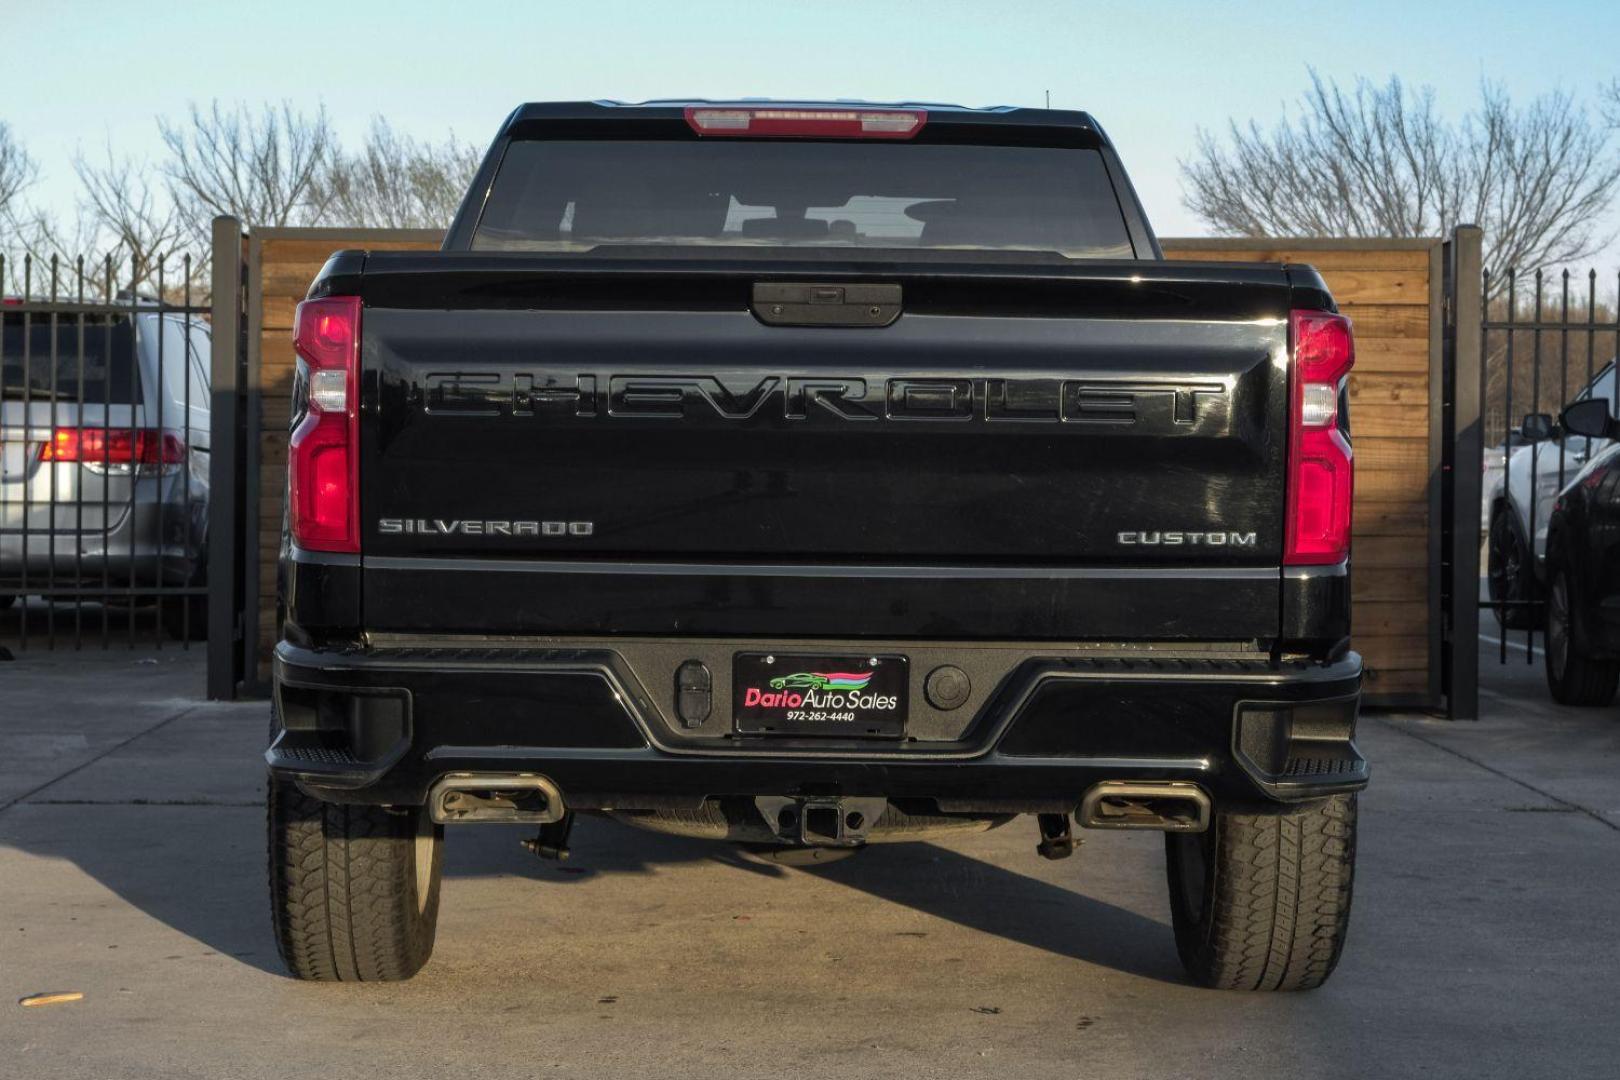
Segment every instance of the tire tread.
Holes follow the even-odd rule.
[[[1595,658],[1582,653],[1571,607],[1575,601],[1569,587],[1568,571],[1555,560],[1552,571],[1555,589],[1561,586],[1572,625],[1564,629],[1567,635],[1564,671],[1560,673],[1554,671],[1552,651],[1544,647],[1544,664],[1550,693],[1557,703],[1569,706],[1605,706],[1611,703],[1620,685],[1620,662]],[[1553,605],[1548,605],[1548,641],[1551,641],[1551,622],[1556,616]]]
[[[1217,988],[1259,990],[1298,990],[1315,988],[1325,982],[1339,960],[1347,930],[1352,892],[1357,807],[1355,795],[1340,795],[1307,807],[1278,812],[1218,812],[1212,827],[1216,834],[1205,850],[1214,872],[1205,881],[1204,918],[1186,911],[1174,844],[1198,838],[1169,837],[1171,899],[1178,951],[1190,974],[1202,984]]]
[[[437,851],[426,904],[418,905],[415,877],[415,815],[392,813],[381,807],[333,804],[311,797],[292,784],[270,778],[267,816],[270,898],[277,948],[290,972],[299,979],[322,981],[394,981],[412,977],[428,959],[434,942],[438,902],[438,856]]]

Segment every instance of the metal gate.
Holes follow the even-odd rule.
[[[1558,493],[1573,480],[1597,448],[1596,441],[1564,433],[1557,420],[1564,407],[1587,397],[1607,398],[1612,415],[1620,398],[1620,370],[1614,361],[1620,350],[1620,275],[1591,269],[1526,270],[1509,268],[1481,275],[1480,359],[1483,455],[1480,524],[1485,553],[1478,603],[1487,612],[1481,632],[1495,643],[1498,662],[1534,663],[1543,620],[1547,525]]]
[[[100,647],[188,648],[206,634],[210,426],[210,327],[197,274],[207,260],[178,252],[147,261],[0,255],[0,281],[7,285],[0,309],[0,648],[12,650]]]
[[[232,697],[242,681],[242,510],[245,497],[241,423],[243,300],[242,231],[235,219],[219,218],[206,251],[167,253],[149,258],[67,258],[59,254],[5,254],[7,237],[0,236],[0,658],[37,649],[188,649],[207,639],[209,697]]]

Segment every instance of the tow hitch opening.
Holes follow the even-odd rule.
[[[762,796],[754,799],[757,810],[780,842],[811,847],[836,847],[857,846],[866,843],[873,824],[882,817],[888,802],[882,798],[801,798]]]

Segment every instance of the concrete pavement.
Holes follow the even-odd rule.
[[[1073,860],[1039,860],[1032,821],[947,843],[894,845],[811,871],[762,865],[725,847],[644,834],[601,820],[581,823],[569,864],[544,863],[518,848],[519,830],[474,826],[450,833],[437,954],[416,981],[387,987],[296,984],[281,973],[266,919],[260,762],[266,706],[204,704],[200,656],[163,653],[29,653],[0,671],[0,1077],[263,1077],[301,1075],[648,1077],[1067,1077],[1614,1076],[1620,1051],[1608,990],[1620,966],[1620,710],[1566,710],[1549,704],[1539,676],[1483,658],[1485,720],[1465,726],[1414,717],[1367,716],[1361,741],[1376,770],[1366,797],[1351,938],[1339,972],[1321,992],[1295,995],[1221,994],[1186,985],[1173,953],[1157,835],[1091,832]],[[82,990],[83,1002],[25,1011],[14,1004],[25,993]]]

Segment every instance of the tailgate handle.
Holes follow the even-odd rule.
[[[753,285],[751,310],[763,323],[775,326],[794,326],[883,327],[892,324],[900,315],[902,308],[901,286],[896,284],[773,283],[758,282]]]

